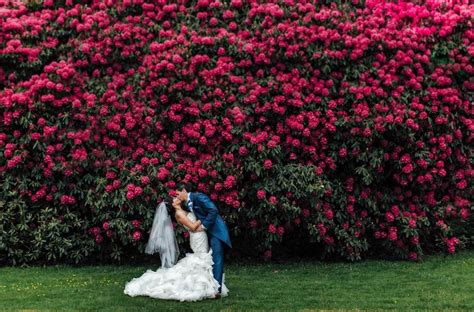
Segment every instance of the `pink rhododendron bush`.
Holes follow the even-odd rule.
[[[229,227],[234,247],[231,255],[282,259],[306,248],[315,250],[313,257],[358,260],[373,256],[416,260],[428,252],[453,252],[472,243],[473,179],[474,6],[467,1],[414,1],[410,2],[354,1],[342,5],[325,1],[278,1],[271,3],[238,0],[156,1],[128,0],[15,2],[0,0],[0,264],[55,262],[126,261],[143,255],[156,206],[165,196],[173,195],[176,182],[185,181],[212,198]],[[187,237],[183,227],[176,225],[176,234],[184,251]]]

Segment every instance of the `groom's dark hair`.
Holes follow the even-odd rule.
[[[176,184],[176,190],[182,191],[180,190],[185,189],[188,193],[191,189],[191,185],[188,183],[184,182],[180,182]]]

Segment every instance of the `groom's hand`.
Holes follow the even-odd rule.
[[[197,228],[196,232],[204,231],[204,229],[202,225],[201,225]]]

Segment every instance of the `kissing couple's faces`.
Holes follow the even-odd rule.
[[[172,204],[174,205],[178,205],[179,206],[181,202],[181,201],[178,197],[174,197],[173,200]]]
[[[187,198],[187,193],[185,189],[181,189],[183,190],[177,190],[176,193],[176,197],[181,201],[185,201]]]

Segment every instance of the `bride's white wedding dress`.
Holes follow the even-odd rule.
[[[185,257],[180,260],[173,266],[169,268],[160,268],[155,271],[149,269],[141,276],[126,283],[124,293],[133,297],[138,296],[148,296],[161,299],[172,299],[182,301],[196,301],[207,298],[213,298],[218,291],[219,284],[213,277],[212,267],[213,263],[212,256],[212,249],[209,248],[207,233],[205,231],[195,232],[190,232],[190,247],[194,253],[187,253]],[[221,293],[221,297],[228,296],[228,290],[224,283],[225,277],[224,272]],[[194,212],[189,212],[186,216],[193,222],[197,221]]]

